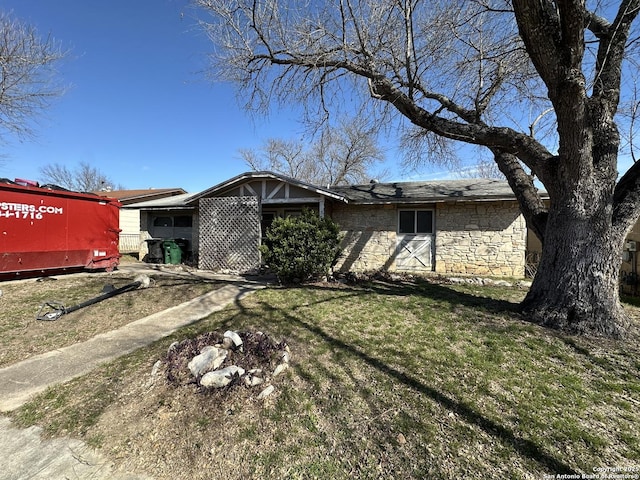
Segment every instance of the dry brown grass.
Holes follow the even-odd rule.
[[[103,287],[110,284],[118,288],[133,282],[137,274],[116,271],[112,273],[77,274],[41,280],[31,279],[0,283],[2,294],[0,298],[0,366],[16,362],[38,354],[86,340],[98,334],[113,330],[126,324],[196,297],[218,287],[217,283],[194,277],[156,273],[149,276],[152,280],[150,288],[133,290],[65,315],[54,321],[35,320],[43,302],[54,301],[62,302],[67,308],[100,295]]]

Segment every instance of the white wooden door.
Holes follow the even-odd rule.
[[[403,235],[398,237],[396,249],[396,266],[397,270],[406,271],[433,271],[434,243],[435,238],[433,234],[413,234],[411,235]]]

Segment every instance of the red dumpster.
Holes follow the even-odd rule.
[[[0,276],[42,273],[72,269],[113,269],[119,264],[119,208],[121,204],[116,200],[95,195],[12,183],[0,183]]]

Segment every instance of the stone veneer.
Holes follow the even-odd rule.
[[[436,260],[435,270],[437,273],[524,277],[526,240],[526,223],[515,202],[472,202],[448,204],[438,204],[436,211]]]
[[[396,246],[396,237],[397,211],[394,205],[360,206],[340,206],[334,206],[331,217],[338,224],[344,237],[341,246],[343,250],[336,268],[341,271],[362,272],[380,270],[395,270],[392,268]]]
[[[335,205],[331,217],[340,225],[344,238],[342,243],[343,251],[336,268],[341,271],[351,271],[358,272],[380,270],[399,271],[395,262],[396,248],[399,237],[397,233],[397,209],[421,209],[430,208],[434,210],[435,226],[435,261],[430,270],[444,274],[462,274],[523,277],[524,271],[526,236],[526,226],[515,202],[500,201],[496,202],[468,202],[440,203],[428,206],[422,205]]]

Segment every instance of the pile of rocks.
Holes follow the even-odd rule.
[[[204,390],[220,389],[243,385],[250,388],[262,386],[258,399],[264,398],[274,392],[274,387],[271,383],[272,379],[283,373],[289,366],[291,355],[289,347],[285,342],[276,342],[262,332],[238,332],[227,330],[221,337],[213,332],[204,334],[195,338],[173,343],[169,348],[165,361],[167,378],[170,383],[180,385],[195,383]]]

